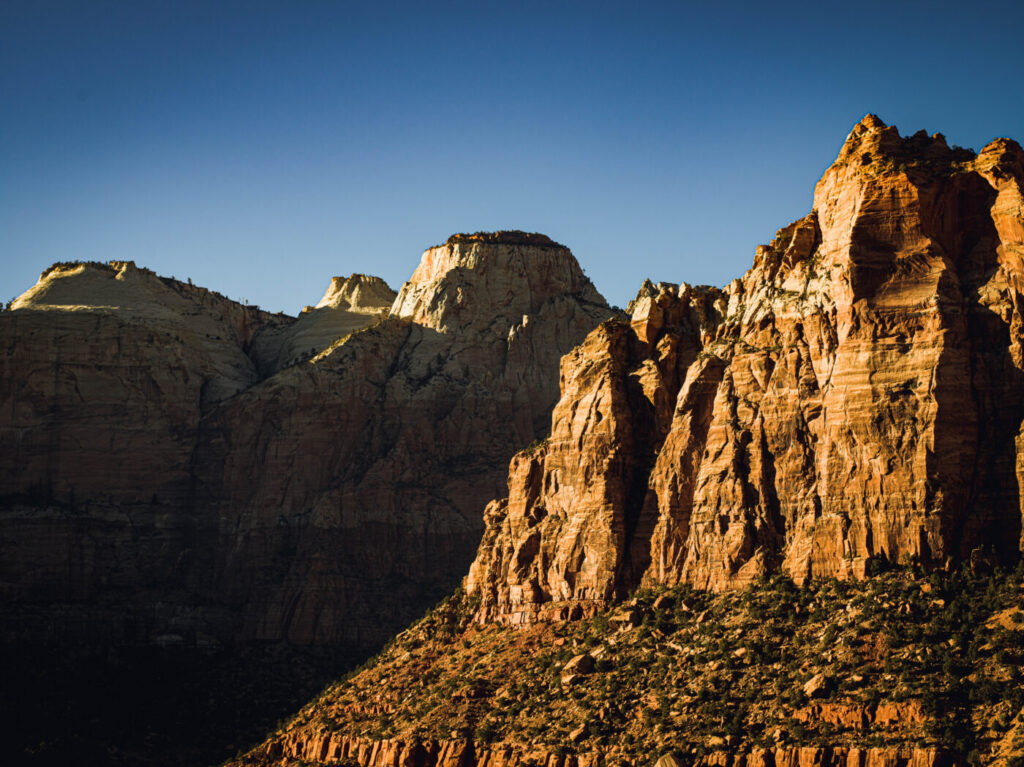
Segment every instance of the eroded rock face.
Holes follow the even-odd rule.
[[[7,342],[0,385],[0,490],[3,538],[0,563],[6,639],[115,642],[261,639],[370,645],[383,640],[457,583],[473,555],[482,527],[480,508],[499,489],[510,454],[544,430],[557,392],[557,360],[611,312],[566,248],[512,235],[459,238],[427,251],[415,280],[398,296],[379,279],[358,275],[334,281],[321,303],[296,318],[268,314],[126,264],[57,266],[0,317],[0,334]],[[407,312],[402,301],[414,292],[422,308]]]
[[[212,556],[217,520],[196,516],[195,451],[203,416],[219,403],[260,380],[246,349],[262,330],[285,327],[293,320],[245,307],[209,291],[162,277],[127,262],[109,264],[70,264],[54,266],[0,318],[5,353],[0,360],[0,581],[3,591],[3,638],[60,639],[65,630],[79,642],[83,635],[100,642],[136,637],[142,623],[126,605],[148,604],[151,615],[201,585],[196,560]],[[164,625],[163,633],[175,633],[173,607],[154,621]],[[213,608],[206,617],[210,630],[224,622]]]
[[[606,322],[561,361],[561,398],[553,413],[551,435],[541,444],[518,453],[510,465],[508,498],[490,503],[485,513],[487,530],[467,580],[468,590],[484,594],[485,612],[516,622],[529,622],[539,617],[566,618],[603,605],[629,582],[637,583],[648,552],[633,550],[632,543],[642,538],[634,511],[642,502],[657,447],[668,430],[680,377],[700,349],[702,330],[710,329],[722,305],[716,292],[673,286],[653,288],[635,304],[633,327],[622,321]]]
[[[562,362],[562,398],[554,410],[550,440],[544,448],[512,459],[508,499],[490,504],[484,543],[465,583],[483,598],[482,616],[517,621],[582,612],[641,581],[725,588],[780,569],[798,580],[819,576],[862,576],[871,557],[933,565],[980,550],[1008,562],[1020,557],[1024,396],[1021,326],[1024,238],[1024,154],[1016,143],[1000,138],[975,155],[922,132],[906,139],[870,114],[853,129],[838,158],[816,187],[813,211],[758,249],[753,269],[722,291],[645,285],[632,307],[632,328],[605,324]]]
[[[262,375],[268,375],[277,372],[290,365],[305,361],[322,352],[334,343],[386,316],[397,294],[381,278],[353,273],[349,278],[334,277],[323,298],[313,307],[306,307],[295,322],[285,327],[269,329],[258,334],[252,347],[251,355]]]
[[[290,764],[296,759],[311,764],[354,764],[360,767],[387,767],[398,764],[414,767],[515,767],[541,764],[545,767],[597,767],[609,761],[601,750],[581,753],[557,753],[510,743],[478,744],[468,740],[406,741],[398,739],[377,740],[348,736],[342,733],[322,730],[313,733],[300,731],[269,744],[264,754],[248,754],[239,764],[253,767]],[[889,767],[894,764],[912,767],[940,767],[963,763],[943,748],[907,746],[903,747],[863,747],[827,746],[758,748],[739,752],[722,749],[693,759],[688,763],[698,767],[724,767],[731,764],[743,764],[755,767],[846,767],[853,764],[868,767]],[[679,767],[685,762],[672,755],[666,755],[650,762],[657,767]]]
[[[222,406],[211,417],[209,435],[200,452],[211,457],[203,484],[220,490],[216,500],[226,558],[219,579],[244,612],[243,637],[308,642],[340,638],[357,643],[381,642],[456,584],[471,561],[483,527],[480,509],[500,490],[510,454],[542,433],[557,395],[557,360],[611,312],[564,247],[456,239],[426,252],[411,281],[402,288],[387,319],[315,359],[314,364],[290,368]]]

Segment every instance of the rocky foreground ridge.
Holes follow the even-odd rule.
[[[857,125],[815,189],[814,210],[758,249],[752,270],[723,289],[645,282],[627,320],[605,321],[561,361],[561,392],[548,436],[517,454],[511,462],[507,496],[487,505],[487,528],[461,597],[430,615],[364,671],[328,691],[241,762],[382,765],[646,764],[791,765],[922,765],[1018,762],[1021,757],[1020,572],[986,582],[956,573],[1020,563],[1024,488],[1024,392],[1021,313],[1024,276],[1024,153],[1015,142],[998,138],[976,154],[922,132],[906,138],[871,114]],[[892,564],[903,568],[888,580],[860,581]],[[646,594],[617,608],[638,587]]]
[[[505,466],[516,448],[543,434],[556,398],[558,359],[612,312],[567,249],[542,237],[515,232],[458,236],[426,251],[412,279],[397,294],[377,277],[335,278],[321,301],[296,318],[264,312],[128,263],[54,265],[0,319],[0,516],[0,638],[9,643],[94,647],[152,643],[207,648],[248,640],[346,644],[365,650],[382,642],[456,585],[471,560],[483,526],[479,509],[502,488]]]
[[[626,765],[746,767],[948,767],[965,764],[1017,764],[1024,755],[1024,613],[1021,609],[1024,571],[995,575],[889,572],[864,581],[816,580],[800,588],[781,576],[717,594],[684,585],[643,590],[624,603],[581,620],[544,622],[515,628],[473,620],[480,602],[460,592],[401,634],[367,668],[328,688],[258,747],[232,763],[246,766],[343,764],[367,767],[465,767],[469,765],[571,767]]]

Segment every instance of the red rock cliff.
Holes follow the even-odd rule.
[[[752,270],[722,290],[646,284],[632,307],[632,326],[606,322],[562,361],[562,391],[547,442],[512,459],[508,498],[489,505],[485,537],[465,585],[483,597],[482,616],[517,622],[588,611],[643,581],[720,588],[740,585],[766,572],[783,571],[796,578],[863,575],[871,557],[930,564],[981,554],[1012,561],[1020,556],[1024,470],[1024,360],[1021,352],[1024,273],[1024,153],[1012,140],[996,139],[979,153],[949,148],[940,134],[905,137],[870,114],[856,126],[815,190],[814,210],[758,249]]]

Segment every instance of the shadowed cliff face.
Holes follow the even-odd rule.
[[[835,163],[817,184],[813,213],[780,231],[771,245],[759,247],[752,270],[723,290],[646,284],[632,307],[632,324],[605,323],[562,363],[562,398],[554,410],[550,438],[541,449],[517,455],[510,469],[508,498],[488,506],[488,530],[465,585],[483,598],[480,616],[514,622],[584,614],[642,582],[721,588],[741,585],[765,573],[781,571],[799,581],[818,576],[861,577],[873,556],[903,563],[941,564],[948,558],[993,557],[1010,563],[1020,557],[1023,468],[1024,370],[1020,346],[1024,240],[1023,153],[1014,142],[997,139],[978,153],[948,148],[940,135],[903,137],[870,115],[854,128]]]
[[[557,394],[557,359],[611,312],[566,249],[460,240],[426,251],[419,268],[397,296],[389,319],[316,358],[315,364],[292,369],[253,388],[213,412],[201,449],[204,485],[214,488],[225,558],[218,575],[224,591],[243,611],[242,637],[318,643],[340,638],[363,645],[382,641],[450,590],[468,568],[482,531],[481,508],[500,489],[512,447],[528,443],[544,430]]]
[[[4,593],[2,634],[9,641],[181,643],[208,646],[249,639],[374,646],[455,585],[471,559],[482,528],[480,509],[499,490],[510,455],[545,429],[557,391],[557,360],[611,312],[567,250],[552,243],[523,244],[510,235],[454,240],[426,252],[417,274],[398,296],[376,277],[336,278],[321,303],[295,318],[261,312],[127,264],[56,266],[0,317],[0,333],[9,349],[0,369],[0,581]]]

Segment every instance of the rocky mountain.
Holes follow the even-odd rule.
[[[349,278],[334,277],[322,299],[314,306],[306,306],[295,322],[277,329],[264,331],[255,338],[250,354],[262,375],[266,376],[314,356],[334,343],[363,328],[389,311],[396,294],[381,278],[353,273]]]
[[[455,585],[472,559],[483,525],[480,509],[503,485],[504,468],[515,449],[542,434],[557,396],[557,360],[612,312],[567,249],[540,235],[515,232],[458,236],[424,253],[422,263],[398,295],[377,277],[335,278],[321,302],[295,318],[263,312],[127,263],[54,265],[0,317],[0,336],[7,351],[0,363],[0,631],[5,641],[92,646],[156,643],[208,647],[245,640],[340,643],[368,649],[391,635]]]
[[[1024,153],[1015,142],[998,138],[975,154],[922,131],[908,138],[870,114],[855,127],[815,190],[814,209],[757,250],[752,270],[723,289],[646,282],[630,308],[630,320],[609,319],[561,360],[561,391],[548,436],[511,459],[507,494],[486,506],[484,535],[464,591],[401,636],[368,668],[328,690],[243,760],[245,764],[490,765],[706,764],[711,765],[882,765],[1017,764],[1021,758],[1021,571],[984,578],[986,569],[1021,563],[1024,460],[1021,293],[1024,280]]]
[[[389,318],[320,353],[308,364],[284,370],[211,411],[199,447],[198,483],[209,490],[219,523],[220,591],[242,617],[238,635],[244,639],[323,643],[342,641],[364,647],[384,641],[451,589],[464,573],[482,533],[482,508],[503,484],[504,468],[515,448],[543,434],[557,395],[557,360],[611,312],[567,250],[542,236],[515,234],[478,238],[457,236],[425,253],[420,265],[393,301]]]
[[[1024,470],[1022,320],[1024,277],[1024,152],[1012,141],[997,139],[979,153],[949,148],[940,134],[903,137],[870,115],[852,130],[837,159],[816,186],[813,212],[780,231],[770,245],[758,248],[753,269],[724,289],[646,283],[632,306],[631,322],[605,322],[562,362],[562,397],[555,409],[548,441],[511,462],[508,498],[488,506],[488,529],[466,587],[483,596],[483,616],[521,622],[594,610],[641,584],[680,584],[717,589],[742,585],[779,571],[800,582],[812,577],[862,577],[872,559],[933,566],[974,555],[1012,563],[1020,557]]]

